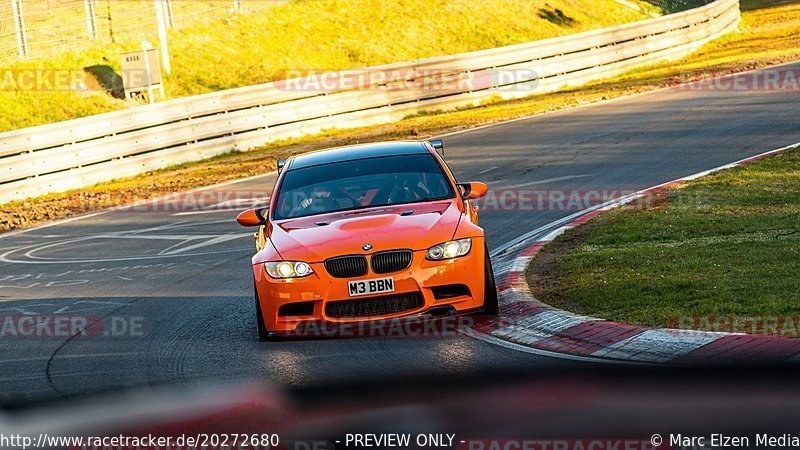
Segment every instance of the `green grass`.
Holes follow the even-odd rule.
[[[456,0],[306,0],[272,4],[265,8],[261,2],[244,2],[260,6],[255,12],[194,22],[169,34],[172,74],[165,79],[167,97],[174,98],[278,80],[298,71],[346,69],[471,51],[525,42],[590,30],[648,18],[644,13],[608,0],[492,0],[476,1]],[[132,105],[102,92],[32,92],[3,86],[0,91],[0,131],[4,131],[111,111]],[[140,48],[138,34],[118,34],[117,43],[105,42],[71,52],[56,53],[30,62],[12,64],[3,68],[15,71],[30,69],[79,69],[97,65],[118,72],[120,51]],[[156,43],[151,29],[143,36]]]
[[[798,316],[800,310],[800,148],[787,153],[706,177],[667,192],[650,208],[630,206],[611,211],[559,238],[541,257],[550,262],[544,272],[549,280],[545,285],[532,278],[542,273],[535,260],[529,271],[535,293],[544,301],[580,313],[628,323],[655,326],[681,324],[680,318],[703,316]]]

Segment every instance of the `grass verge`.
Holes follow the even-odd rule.
[[[477,108],[415,116],[392,124],[349,130],[334,130],[300,139],[272,144],[246,153],[237,153],[144,174],[130,179],[112,181],[75,191],[4,204],[0,213],[0,230],[9,230],[116,205],[135,199],[143,199],[261,173],[275,169],[275,158],[329,146],[389,139],[419,138],[586,104],[677,84],[685,81],[756,68],[800,59],[800,3],[777,0],[744,0],[741,32],[728,35],[706,46],[690,57],[680,61],[650,66],[614,79],[556,93],[516,100],[486,104]]]
[[[166,97],[175,98],[283,79],[290,73],[326,70],[340,70],[491,48],[581,32],[649,18],[645,13],[610,0],[485,0],[477,2],[442,0],[308,0],[283,2],[244,2],[252,12],[193,22],[169,33],[172,73],[165,78]],[[83,68],[97,75],[101,86],[112,90],[111,85],[119,83],[119,52],[140,48],[140,36],[157,42],[154,31],[147,28],[144,35],[119,35],[114,43],[98,39],[93,46],[75,51],[58,53],[29,62],[12,64],[0,73],[0,132],[111,111],[131,106],[134,102],[120,100],[101,90],[82,92],[56,88],[29,88],[22,75],[29,72]],[[137,12],[148,24],[152,19],[152,5]],[[73,14],[83,15],[83,6],[78,3]],[[61,16],[40,19],[57,21],[66,19]]]
[[[798,336],[793,319],[789,329],[784,327],[786,317],[798,317],[800,298],[800,148],[753,163],[711,175],[659,194],[650,208],[622,207],[603,214],[583,226],[577,227],[544,248],[528,269],[528,278],[535,296],[548,304],[579,313],[632,324],[749,332]]]

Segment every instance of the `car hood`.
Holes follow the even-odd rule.
[[[291,219],[277,222],[271,231],[270,239],[278,252],[284,260],[319,262],[334,256],[368,253],[397,249],[423,250],[435,245],[452,239],[462,214],[454,200],[445,201],[374,208]],[[361,248],[367,243],[373,246],[369,252]]]

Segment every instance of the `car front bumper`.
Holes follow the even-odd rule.
[[[411,266],[402,271],[388,274],[375,274],[370,271],[366,276],[355,278],[335,278],[329,275],[322,263],[311,263],[314,274],[303,278],[279,280],[271,278],[266,272],[262,264],[253,265],[259,302],[266,329],[273,334],[291,334],[315,324],[340,325],[350,325],[364,322],[383,321],[407,317],[436,316],[447,311],[452,315],[459,315],[480,310],[484,303],[484,276],[485,250],[483,238],[474,238],[471,252],[463,257],[444,261],[429,261],[425,259],[426,251],[414,251]],[[326,311],[328,303],[345,300],[358,301],[368,301],[387,295],[382,294],[354,297],[349,296],[348,281],[391,277],[394,281],[394,292],[389,295],[420,293],[422,301],[417,307],[393,313],[364,317],[349,318],[331,317]],[[283,305],[302,303],[309,307],[313,302],[313,313],[302,315],[278,314]],[[462,295],[442,297],[440,287],[461,285],[467,288]]]

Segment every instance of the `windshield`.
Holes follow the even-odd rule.
[[[442,169],[431,154],[383,157],[333,163],[288,171],[281,184],[273,216],[275,220],[294,218],[340,211],[453,198],[454,191]]]

